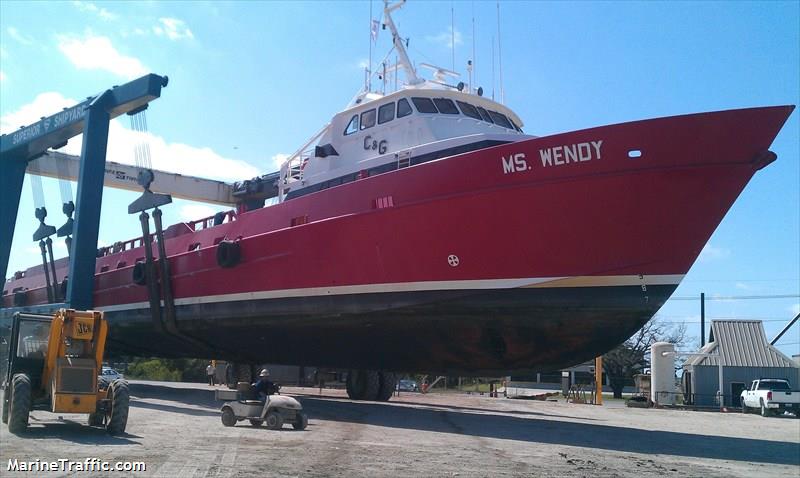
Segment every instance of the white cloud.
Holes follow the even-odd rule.
[[[424,37],[427,41],[449,49],[453,48],[453,43],[456,46],[463,44],[463,40],[461,32],[456,28],[454,32],[451,26],[446,29],[446,30],[436,35]]]
[[[273,156],[272,156],[270,165],[271,167],[269,172],[279,171],[283,163],[287,160],[290,154],[279,153]]]
[[[123,55],[114,48],[109,38],[101,36],[94,36],[87,34],[86,38],[82,40],[74,37],[63,36],[59,37],[59,48],[66,57],[79,69],[95,70],[96,69],[108,71],[116,75],[127,78],[135,78],[148,73],[147,68],[136,58]]]
[[[8,34],[15,40],[20,43],[24,45],[32,45],[34,41],[32,37],[25,35],[17,30],[15,27],[8,27],[7,30]]]
[[[755,289],[753,287],[741,282],[737,282],[735,285],[735,286],[737,289],[747,291]]]
[[[720,260],[729,257],[730,253],[730,249],[721,248],[713,246],[711,243],[707,243],[701,251],[698,258],[698,261],[705,262],[716,260]]]
[[[7,77],[6,77],[5,73],[1,70],[0,71],[0,82],[5,81]]]
[[[107,160],[135,165],[134,154],[134,147],[144,141],[148,142],[150,148],[153,168],[165,171],[231,182],[251,178],[259,175],[259,169],[241,160],[225,157],[208,147],[199,147],[181,143],[170,143],[163,138],[150,132],[140,133],[124,127],[120,119],[111,122],[109,133]],[[49,92],[38,95],[33,102],[0,117],[0,132],[7,133],[39,120],[41,116],[51,115],[66,107],[76,105],[78,101],[63,97],[60,93]],[[60,151],[70,154],[79,155],[81,150],[81,136],[76,136]]]
[[[160,25],[153,26],[153,32],[158,36],[167,36],[170,40],[193,39],[194,37],[193,33],[186,25],[184,21],[174,18],[159,18]]]
[[[800,303],[797,303],[788,308],[788,309],[792,314],[794,316],[800,314]]]
[[[107,20],[116,20],[118,17],[118,15],[110,12],[104,8],[100,7],[97,7],[94,3],[75,0],[72,3],[74,7],[83,12],[87,12],[94,13],[102,19]]]
[[[61,94],[53,92],[41,93],[30,103],[23,106],[16,111],[5,114],[0,118],[0,133],[5,134],[11,133],[22,126],[26,126],[37,121],[43,116],[52,115],[66,107],[72,107],[79,102],[72,99],[63,97]]]
[[[187,222],[193,221],[212,216],[224,208],[216,208],[201,204],[189,204],[181,207],[179,215],[182,221]]]

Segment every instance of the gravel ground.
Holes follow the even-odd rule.
[[[110,437],[101,430],[85,427],[85,416],[34,412],[28,431],[20,437],[9,434],[5,426],[0,427],[0,476],[152,476],[175,477],[312,476],[436,476],[482,477],[487,476],[633,476],[701,477],[720,476],[800,476],[800,421],[789,416],[766,419],[756,415],[622,408],[507,399],[452,393],[421,394],[405,393],[389,402],[350,402],[342,391],[284,387],[283,393],[299,398],[310,418],[306,431],[294,431],[287,425],[281,432],[252,427],[245,421],[230,429],[222,426],[211,387],[198,384],[147,382],[131,382],[131,409],[126,436]],[[146,462],[146,472],[59,472],[51,473],[7,471],[9,460],[23,461],[68,459],[82,462],[91,456],[112,463],[125,460]]]

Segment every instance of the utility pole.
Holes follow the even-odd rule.
[[[705,346],[705,307],[704,300],[705,294],[701,292],[701,315],[700,319],[701,329],[701,347]]]

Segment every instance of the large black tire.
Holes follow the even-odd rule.
[[[23,432],[28,426],[29,417],[31,406],[31,384],[30,379],[27,375],[19,374],[13,377],[11,385],[11,400],[9,413],[8,428],[11,433],[18,434]]]
[[[224,408],[222,411],[222,415],[221,417],[223,425],[227,427],[232,427],[238,422],[233,412],[230,408]]]
[[[124,433],[126,428],[129,411],[129,404],[130,398],[128,384],[126,380],[117,380],[112,383],[110,388],[111,408],[108,421],[106,425],[106,429],[110,434],[115,435]]]
[[[88,425],[94,427],[103,427],[104,412],[95,412],[89,414],[88,419]]]
[[[378,401],[386,401],[390,400],[394,393],[397,385],[397,378],[396,374],[387,372],[380,372],[380,386],[377,398]]]
[[[307,427],[308,423],[308,419],[306,414],[299,411],[296,415],[295,421],[292,425],[295,430],[303,430]]]
[[[267,413],[266,420],[266,425],[269,429],[274,430],[278,430],[282,428],[283,424],[283,419],[282,415],[278,412],[274,410]]]
[[[363,400],[377,400],[380,389],[380,372],[367,370],[362,372],[365,377],[365,386]]]
[[[362,371],[356,370],[349,370],[347,375],[346,386],[348,397],[353,400],[361,400],[364,393],[364,383]]]
[[[7,424],[8,422],[10,403],[6,399],[9,393],[9,390],[6,390],[2,405],[2,423]]]

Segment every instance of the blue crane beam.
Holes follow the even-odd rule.
[[[0,247],[0,270],[5,280],[25,170],[27,163],[50,148],[59,146],[78,134],[84,133],[78,182],[77,199],[67,295],[67,302],[72,308],[87,309],[92,307],[95,261],[103,187],[103,177],[107,145],[109,121],[117,116],[144,108],[150,102],[160,97],[161,89],[167,85],[168,78],[153,74],[149,74],[123,85],[113,87],[78,104],[14,132],[0,136]]]

